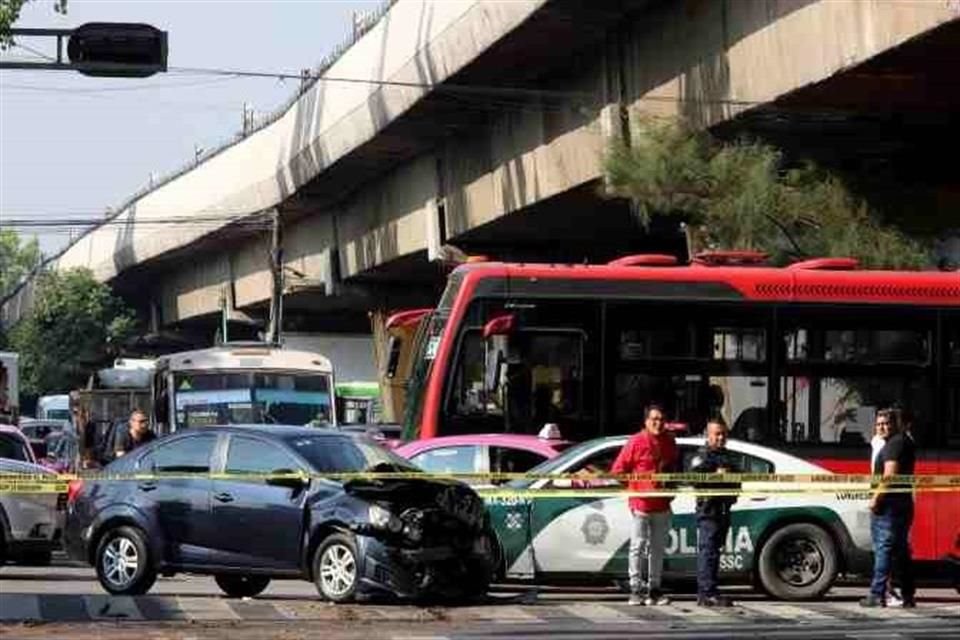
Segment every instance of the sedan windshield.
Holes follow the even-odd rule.
[[[324,436],[299,436],[288,440],[289,446],[307,461],[317,472],[338,473],[363,472],[373,473],[412,472],[420,473],[419,469],[406,460],[370,441],[360,438]]]

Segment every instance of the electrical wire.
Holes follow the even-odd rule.
[[[105,93],[175,89],[191,87],[213,86],[243,79],[234,77],[222,77],[219,78],[201,81],[127,86],[89,88],[57,86],[31,85],[0,83],[0,89],[9,89],[44,92],[78,94],[85,94],[89,95]]]

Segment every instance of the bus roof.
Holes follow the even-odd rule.
[[[227,370],[248,369],[312,371],[320,373],[333,373],[332,365],[327,357],[312,352],[286,349],[266,344],[229,344],[205,349],[168,354],[157,359],[158,369],[167,368],[173,371],[187,370],[191,371],[219,369]]]
[[[960,271],[899,271],[840,268],[851,263],[833,259],[812,260],[785,267],[693,264],[652,266],[645,264],[629,265],[621,259],[616,264],[588,265],[525,263],[473,263],[462,265],[453,273],[461,275],[466,288],[478,287],[476,295],[603,297],[608,298],[624,297],[660,299],[743,300],[778,302],[917,304],[939,306],[960,306]],[[565,281],[549,287],[544,281]],[[598,288],[597,282],[610,283]]]

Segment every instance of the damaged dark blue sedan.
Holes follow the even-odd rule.
[[[231,597],[253,596],[264,590],[272,578],[303,578],[314,582],[323,598],[339,603],[366,596],[387,595],[406,599],[441,596],[470,597],[485,593],[497,562],[492,534],[481,499],[463,483],[417,477],[420,472],[406,461],[364,438],[322,429],[257,425],[212,428],[176,434],[156,441],[117,460],[104,471],[116,477],[78,480],[70,486],[65,543],[71,557],[93,564],[102,587],[112,594],[144,594],[159,576],[187,572],[213,575],[221,589]],[[364,476],[339,480],[321,475],[356,472]],[[402,479],[385,475],[404,471]]]

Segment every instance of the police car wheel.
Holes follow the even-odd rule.
[[[760,552],[757,570],[759,580],[764,590],[772,596],[785,600],[803,600],[815,598],[826,592],[834,582],[838,571],[837,550],[831,535],[817,524],[795,523],[778,528],[765,542]]]

